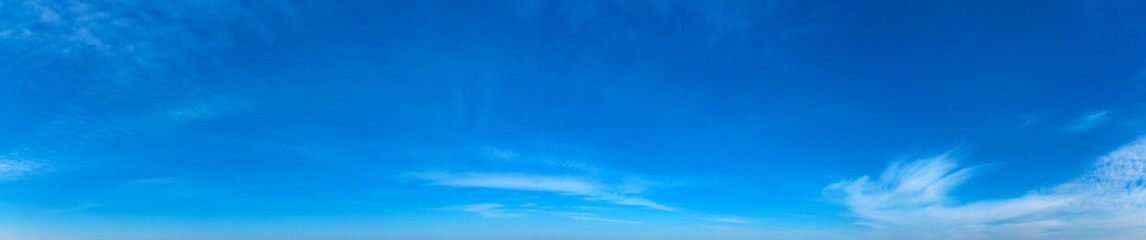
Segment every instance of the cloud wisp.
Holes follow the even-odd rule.
[[[756,222],[751,220],[738,217],[711,217],[707,218],[703,218],[701,219],[707,221],[712,222],[727,223],[748,224],[754,224],[758,222]]]
[[[495,218],[518,217],[537,214],[542,215],[548,215],[566,217],[576,220],[587,220],[631,224],[642,224],[642,222],[604,218],[595,213],[585,212],[559,212],[542,210],[535,204],[513,205],[508,205],[496,203],[484,203],[482,204],[474,204],[454,206],[439,209],[442,210],[452,210],[463,211],[477,214],[489,218]]]
[[[630,188],[623,191],[618,187],[597,182],[578,177],[566,176],[553,176],[522,174],[495,174],[483,173],[453,174],[441,172],[424,172],[411,174],[414,177],[430,181],[431,185],[458,187],[468,187],[531,191],[551,192],[565,195],[581,197],[586,200],[608,202],[614,204],[640,206],[667,211],[677,211],[677,209],[631,194],[633,192]]]
[[[1103,125],[1109,121],[1110,117],[1107,111],[1099,111],[1097,112],[1093,112],[1086,115],[1078,118],[1074,120],[1075,121],[1065,128],[1065,131],[1070,132],[1084,132],[1088,131],[1093,130]]]
[[[1074,180],[1046,189],[1036,190],[1017,198],[959,203],[948,195],[953,189],[977,172],[977,167],[959,168],[955,159],[946,155],[909,162],[891,164],[876,180],[867,176],[856,179],[838,182],[825,188],[826,193],[833,194],[861,220],[855,223],[905,234],[914,232],[940,238],[971,238],[987,236],[1005,236],[1019,238],[1068,238],[1098,231],[1107,233],[1106,237],[1117,239],[1146,233],[1146,143],[1146,137],[1122,147],[1099,159],[1091,172]]]
[[[494,203],[486,203],[484,204],[479,204],[463,205],[444,208],[441,210],[458,210],[478,214],[484,217],[493,218],[513,217],[524,216],[527,214],[511,212],[505,208],[504,210],[505,205]]]
[[[595,217],[579,216],[573,216],[572,219],[581,220],[603,221],[606,222],[622,223],[629,224],[642,224],[641,222],[622,220]]]
[[[0,156],[0,181],[14,180],[36,171],[44,167],[44,164],[26,160],[14,159],[4,156]]]

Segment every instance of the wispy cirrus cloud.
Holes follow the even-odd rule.
[[[1069,125],[1065,129],[1065,131],[1072,132],[1083,132],[1092,130],[1097,128],[1108,122],[1110,118],[1109,111],[1095,111],[1087,114],[1076,119]]]
[[[853,214],[862,220],[856,223],[890,231],[902,235],[914,234],[919,237],[959,239],[989,236],[1005,236],[1017,238],[1045,238],[1050,239],[1078,237],[1095,232],[1104,232],[1107,239],[1132,239],[1146,233],[1146,137],[1120,148],[1099,159],[1090,173],[1052,188],[1036,190],[1017,198],[960,203],[948,195],[952,190],[977,172],[977,167],[960,168],[954,158],[945,155],[909,162],[891,164],[878,178],[863,177],[839,182],[826,187],[825,192],[841,195],[839,199]]]
[[[524,216],[527,214],[512,212],[510,210],[504,209],[505,205],[494,203],[486,203],[484,204],[475,204],[455,206],[444,208],[441,210],[458,210],[478,214],[484,217],[494,218],[513,217]]]
[[[632,189],[623,189],[618,186],[605,184],[574,176],[552,176],[512,173],[502,173],[498,174],[482,173],[455,174],[440,172],[424,172],[409,174],[414,177],[430,181],[431,185],[458,187],[471,187],[529,191],[553,192],[564,195],[579,196],[586,200],[607,202],[617,204],[639,206],[668,211],[676,211],[677,209],[634,195]]]
[[[250,14],[272,14],[291,17],[295,15],[293,5],[276,1],[255,2],[249,4],[213,1],[167,2],[78,1],[72,0],[54,1],[36,0],[9,1],[0,5],[0,11],[5,21],[0,22],[0,41],[19,44],[28,44],[29,48],[18,50],[22,52],[41,50],[70,57],[79,52],[93,52],[104,56],[104,60],[137,65],[175,54],[181,54],[232,42],[222,33],[204,34],[195,30],[194,24],[239,24],[254,31],[266,31],[266,24]]]
[[[535,204],[512,205],[508,205],[496,203],[484,203],[480,204],[473,204],[454,206],[442,208],[439,210],[454,210],[474,213],[489,218],[520,217],[530,215],[546,215],[568,217],[569,219],[599,221],[616,223],[635,224],[642,224],[642,222],[605,218],[596,213],[586,212],[573,212],[551,211],[543,210]]]
[[[748,224],[755,224],[756,222],[749,219],[742,218],[738,217],[706,217],[708,218],[703,218],[701,219],[707,221],[712,222],[729,223]]]
[[[11,156],[0,156],[0,181],[12,180],[20,178],[26,175],[37,171],[44,168],[46,165],[38,162],[14,158]]]
[[[579,216],[575,216],[570,218],[580,220],[605,221],[604,222],[624,223],[629,224],[642,224],[642,222],[630,221],[605,218],[595,217]]]
[[[102,206],[102,204],[86,202],[85,203],[78,205],[70,207],[56,209],[49,211],[52,213],[57,213],[55,214],[71,212],[100,207]]]
[[[211,84],[218,79],[241,78],[233,74],[207,70],[213,68],[195,59],[202,54],[211,54],[237,45],[233,31],[202,32],[195,29],[241,22],[244,29],[253,29],[266,22],[253,19],[251,14],[282,15],[292,13],[289,5],[270,2],[251,4],[252,10],[233,3],[211,1],[201,2],[157,2],[16,0],[0,2],[0,46],[0,61],[13,63],[11,67],[0,70],[0,79],[13,79],[5,84],[17,91],[38,89],[48,94],[65,93],[70,97],[30,102],[41,110],[23,112],[30,118],[43,119],[27,126],[38,129],[27,136],[12,136],[21,139],[17,144],[36,157],[36,164],[21,163],[10,169],[25,169],[29,166],[70,165],[59,161],[74,163],[83,160],[55,158],[65,152],[78,151],[90,143],[98,143],[118,137],[175,128],[197,120],[208,119],[246,106],[238,87]],[[37,171],[10,170],[16,173],[4,175],[25,175]],[[28,101],[4,98],[8,101]]]
[[[706,40],[708,44],[730,37],[746,37],[747,33],[766,35],[764,40],[779,44],[783,44],[795,39],[833,31],[834,27],[821,20],[838,14],[837,6],[825,4],[814,14],[809,14],[796,19],[787,16],[794,7],[803,2],[786,0],[772,1],[680,1],[666,0],[644,1],[609,1],[518,1],[516,5],[509,9],[516,17],[529,18],[540,16],[556,16],[565,18],[565,23],[576,28],[607,19],[608,13],[631,15],[638,15],[654,19],[671,19],[675,22],[683,22],[682,26],[698,27],[708,34]],[[770,34],[759,34],[763,32]]]

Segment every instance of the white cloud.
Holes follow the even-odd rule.
[[[840,194],[840,200],[861,220],[856,223],[901,234],[933,235],[931,237],[958,239],[1007,236],[1013,238],[1045,238],[1049,239],[1091,237],[1098,232],[1106,239],[1132,238],[1146,233],[1146,143],[1146,137],[1125,146],[1099,159],[1091,172],[1072,181],[1047,189],[1036,190],[1017,198],[959,203],[947,194],[976,172],[977,167],[958,168],[955,160],[946,155],[905,163],[892,164],[877,180],[866,176],[829,185],[825,190],[829,193]]]
[[[435,181],[431,184],[438,185],[464,187],[480,187],[535,191],[547,191],[578,195],[588,195],[597,191],[600,187],[595,184],[588,182],[578,178],[515,174],[475,174],[455,175],[438,172],[416,174],[416,176],[425,179]]]
[[[641,222],[622,220],[603,218],[596,217],[578,216],[573,216],[572,219],[582,220],[586,220],[601,221],[618,223],[635,224],[642,224]]]
[[[456,206],[452,207],[444,208],[444,210],[457,210],[469,212],[478,214],[485,217],[493,218],[512,217],[525,216],[525,214],[520,213],[510,212],[503,208],[505,205],[493,203],[487,203],[485,204],[477,204]]]
[[[141,179],[134,182],[137,184],[154,185],[165,184],[169,184],[175,181],[176,179],[177,178],[170,177],[167,177],[163,178],[153,178]]]
[[[751,220],[737,217],[712,217],[708,218],[702,218],[702,220],[713,222],[731,223],[750,224],[755,224],[756,222]]]
[[[92,208],[101,207],[102,205],[103,204],[91,203],[83,203],[83,204],[75,206],[64,208],[56,209],[49,211],[52,213],[57,213],[55,214],[63,213],[79,211]]]
[[[77,51],[93,51],[106,56],[106,60],[137,64],[143,64],[158,58],[169,58],[171,54],[181,54],[185,51],[200,51],[227,43],[217,35],[196,33],[188,23],[226,25],[236,24],[257,31],[262,30],[264,23],[254,16],[261,14],[274,14],[278,16],[292,17],[296,15],[293,6],[277,1],[253,2],[254,6],[240,7],[233,3],[225,1],[136,2],[127,1],[25,0],[1,10],[5,15],[5,21],[0,22],[0,29],[23,32],[17,36],[8,36],[0,39],[20,43],[37,44],[28,46],[38,49],[50,49],[65,55]],[[145,11],[157,17],[136,17],[133,13]],[[156,19],[172,20],[157,24]]]
[[[565,195],[580,196],[587,200],[611,202],[615,204],[641,206],[668,211],[675,211],[677,209],[626,193],[633,190],[618,191],[618,187],[587,180],[583,178],[570,176],[551,176],[520,174],[488,174],[484,173],[454,174],[439,172],[412,173],[412,176],[423,179],[430,180],[432,185],[436,185],[456,187],[473,187],[515,190],[552,192]]]
[[[598,216],[600,215],[595,213],[581,212],[563,212],[543,211],[536,211],[538,212],[552,215],[567,216]]]
[[[589,220],[636,224],[639,224],[639,222],[601,218],[599,214],[588,212],[569,212],[541,210],[549,207],[542,207],[535,204],[510,205],[495,203],[484,203],[482,204],[475,204],[452,206],[439,209],[440,210],[450,210],[463,211],[478,214],[484,217],[493,218],[519,217],[533,215],[547,215],[565,217],[577,220]]]
[[[740,230],[737,228],[724,226],[708,225],[701,225],[701,226],[718,230],[726,231],[735,230]]]
[[[1064,130],[1071,132],[1082,132],[1092,130],[1101,126],[1107,122],[1109,118],[1108,111],[1097,111],[1078,118]]]
[[[804,37],[830,31],[834,27],[825,22],[816,20],[827,18],[837,14],[836,5],[824,4],[815,6],[815,11],[803,12],[801,21],[794,21],[785,18],[794,5],[802,2],[785,0],[773,1],[679,1],[669,0],[629,1],[520,1],[511,9],[518,17],[527,19],[539,16],[556,17],[564,17],[566,23],[576,28],[602,20],[602,12],[627,15],[642,15],[646,18],[697,27],[709,35],[705,37],[707,45],[731,37],[743,37],[745,33],[760,34],[767,31],[769,38],[763,39],[779,44]],[[637,26],[623,26],[633,28]]]
[[[587,160],[591,155],[591,150],[581,149],[569,149],[576,148],[568,145],[555,143],[542,142],[534,144],[535,152],[522,152],[507,148],[492,147],[492,146],[485,147],[486,154],[488,158],[507,163],[536,165],[549,168],[581,172],[599,172],[604,170],[588,165]],[[570,152],[576,152],[576,154],[570,154]],[[588,152],[590,156],[585,156]]]
[[[11,180],[17,179],[40,169],[44,167],[44,164],[26,160],[18,159],[14,159],[9,156],[0,156],[0,181]]]

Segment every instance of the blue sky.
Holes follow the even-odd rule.
[[[66,1],[0,0],[0,239],[1014,239],[1141,239],[1146,233],[1146,39],[1146,4],[1128,1],[686,1]]]

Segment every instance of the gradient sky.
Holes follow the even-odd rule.
[[[1146,38],[1146,3],[1138,1],[593,1],[96,1],[0,0],[0,239],[967,239],[1146,239]]]

